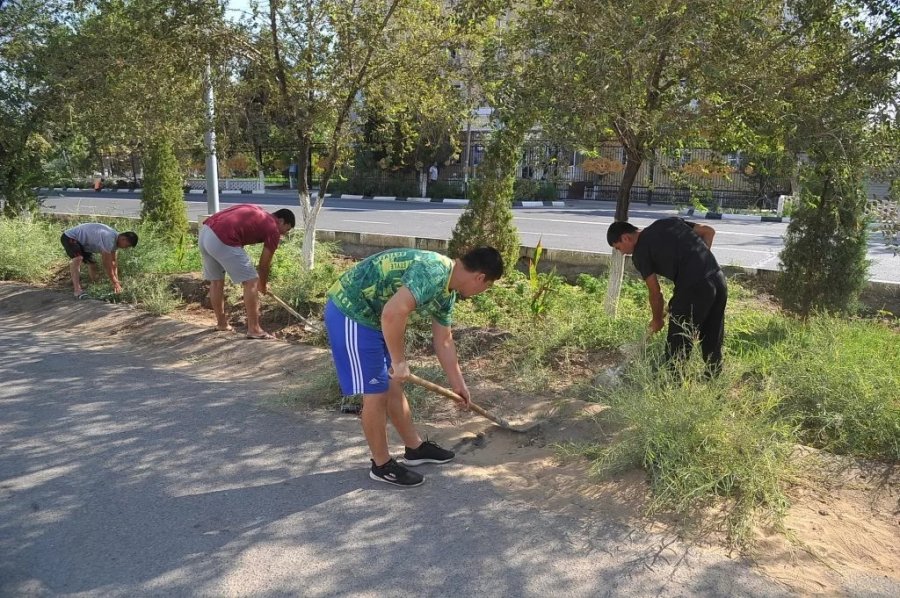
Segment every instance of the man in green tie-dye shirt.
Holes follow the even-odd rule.
[[[451,332],[452,310],[457,298],[464,299],[487,290],[502,274],[504,266],[499,252],[489,247],[475,248],[459,259],[452,259],[434,252],[414,249],[392,249],[370,256],[343,274],[328,292],[328,302],[325,309],[325,322],[341,389],[344,395],[363,394],[362,420],[364,433],[372,453],[370,478],[402,486],[414,486],[424,482],[423,476],[408,469],[390,457],[386,426],[388,416],[405,444],[404,464],[445,463],[455,455],[430,441],[423,442],[413,424],[403,385],[410,373],[405,354],[405,332],[409,315],[414,311],[431,317],[435,351],[453,389],[468,402],[469,393],[460,368]]]

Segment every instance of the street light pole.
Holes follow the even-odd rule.
[[[214,214],[219,211],[219,198],[215,131],[214,118],[214,98],[210,65],[208,61],[205,70],[205,94],[207,129],[205,139],[207,151],[206,162],[206,174],[207,210],[210,215]]]
[[[465,199],[469,199],[469,177],[471,153],[471,129],[472,121],[471,92],[471,83],[467,81],[466,90],[466,101],[468,113],[467,118],[467,128],[465,154],[464,179],[464,195]]]

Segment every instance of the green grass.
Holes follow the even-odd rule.
[[[662,342],[660,338],[624,375],[626,382],[616,387],[597,387],[595,399],[611,406],[610,416],[621,430],[614,442],[604,445],[583,445],[576,451],[592,460],[592,473],[605,475],[640,466],[648,473],[653,493],[650,510],[670,510],[689,517],[709,506],[723,504],[731,539],[738,545],[748,541],[752,524],[757,516],[781,513],[786,503],[782,488],[791,471],[789,457],[793,444],[793,426],[776,415],[779,405],[776,395],[758,395],[731,369],[714,381],[704,380],[701,359],[694,358],[673,372],[657,365]],[[565,452],[573,453],[573,447],[566,447]]]
[[[62,228],[42,220],[26,220],[22,219],[12,220],[0,216],[0,280],[17,280],[30,283],[46,282],[57,271],[66,265],[68,259],[59,240],[62,233]]]
[[[117,255],[120,280],[123,286],[123,293],[118,297],[112,297],[112,288],[100,266],[101,278],[97,283],[87,284],[87,268],[83,267],[82,278],[90,297],[134,304],[154,314],[170,313],[181,302],[170,286],[166,274],[199,270],[200,262],[195,238],[187,234],[182,242],[174,246],[165,240],[165,236],[155,227],[126,219],[101,218],[100,220],[121,232],[132,230],[138,234],[139,240],[137,247],[118,251]],[[15,280],[31,283],[47,282],[62,269],[66,272],[62,276],[68,286],[68,259],[59,240],[64,230],[79,223],[39,218],[32,220],[0,218],[0,279]]]
[[[768,354],[757,356],[759,360],[757,388],[770,388],[780,399],[779,412],[780,418],[797,423],[799,441],[840,454],[849,454],[892,461],[900,460],[900,340],[897,333],[879,324],[863,321],[847,321],[820,315],[804,324],[788,320],[784,339],[773,346]]]

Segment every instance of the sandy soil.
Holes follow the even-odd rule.
[[[600,416],[604,408],[596,404],[519,394],[510,386],[479,379],[470,370],[470,388],[481,405],[516,422],[542,421],[535,430],[522,434],[506,431],[473,414],[459,411],[445,399],[431,403],[420,426],[422,431],[456,450],[467,475],[490,480],[499,490],[545,508],[580,518],[587,525],[599,518],[613,518],[636,527],[677,533],[677,523],[662,517],[648,518],[644,513],[649,490],[645,474],[635,470],[601,482],[589,476],[586,461],[560,459],[555,448],[559,443],[603,440],[613,432]],[[802,595],[856,595],[869,579],[883,578],[900,587],[900,467],[836,457],[805,448],[796,453],[813,473],[798,480],[788,492],[793,500],[782,529],[759,528],[757,544],[751,555],[762,571]],[[291,396],[304,396],[304,382],[330,369],[328,352],[297,341],[311,340],[316,333],[306,330],[273,304],[264,309],[264,326],[282,339],[277,341],[249,341],[243,338],[240,310],[232,312],[236,332],[214,332],[212,312],[202,306],[203,286],[198,280],[180,285],[193,300],[170,317],[153,317],[128,307],[89,300],[73,302],[67,294],[0,282],[0,310],[42,319],[46,327],[81,331],[92,336],[99,347],[105,341],[137,345],[147,358],[174,368],[188,368],[197,376],[258,380],[262,392],[290,390]],[[724,551],[713,524],[696,542]],[[307,394],[308,402],[290,408],[308,410],[321,402]],[[220,366],[226,356],[231,366],[225,374]],[[335,413],[336,418],[355,417]]]

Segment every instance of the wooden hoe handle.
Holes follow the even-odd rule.
[[[435,393],[451,399],[461,404],[465,404],[465,400],[460,395],[449,389],[429,381],[423,379],[413,374],[410,374],[408,380],[413,383]],[[471,401],[469,401],[469,409],[482,416],[490,420],[504,428],[513,429],[507,420],[492,413]]]

